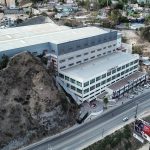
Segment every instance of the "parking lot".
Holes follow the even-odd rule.
[[[116,105],[124,104],[125,102],[129,101],[138,96],[145,92],[150,91],[150,81],[149,81],[143,85],[139,85],[135,87],[134,88],[129,90],[128,92],[124,94],[124,97],[123,94],[120,98],[116,99],[116,103],[117,101]]]

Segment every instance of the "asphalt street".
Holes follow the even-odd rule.
[[[69,131],[51,139],[47,139],[40,142],[35,143],[24,148],[21,149],[24,150],[79,150],[102,138],[107,134],[113,129],[117,127],[117,126],[124,125],[124,122],[121,120],[128,115],[129,119],[134,118],[136,110],[137,102],[138,104],[138,114],[145,111],[150,109],[150,92],[147,92],[135,98],[128,102],[109,111],[104,113],[104,114],[91,121],[81,125],[79,127]]]

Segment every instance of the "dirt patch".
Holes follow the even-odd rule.
[[[144,40],[138,35],[137,31],[133,30],[122,30],[121,32],[123,37],[126,37],[127,41],[127,43],[138,46],[142,46],[143,48],[143,52],[144,56],[150,56],[150,43]]]
[[[34,131],[34,134],[31,139],[30,142],[37,140],[48,135],[52,135],[74,124],[76,117],[76,108],[73,104],[69,104],[68,109],[69,114],[63,110],[59,92],[56,86],[55,87],[55,82],[52,76],[51,76],[43,65],[41,61],[36,58],[29,53],[25,52],[17,55],[11,59],[6,69],[0,70],[0,149],[6,145],[13,139],[17,138],[21,136],[25,136],[29,131]],[[65,94],[64,96],[65,100],[66,98]],[[43,119],[45,121],[43,124]],[[43,118],[44,116],[45,120]]]

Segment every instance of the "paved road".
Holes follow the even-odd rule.
[[[137,103],[138,103],[138,113],[140,113],[146,110],[150,109],[150,92],[147,92],[132,100],[112,110],[105,113],[101,116],[87,123],[83,124],[77,128],[74,129],[62,134],[59,136],[49,140],[46,140],[42,142],[38,142],[35,144],[33,144],[22,149],[23,150],[78,150],[82,148],[99,139],[104,138],[102,137],[110,132],[110,131],[118,126],[123,125],[123,123],[122,119],[127,115],[130,119],[134,117]]]

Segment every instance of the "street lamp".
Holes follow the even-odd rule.
[[[138,104],[137,102],[135,114],[135,120],[137,118],[137,114],[138,108]]]

